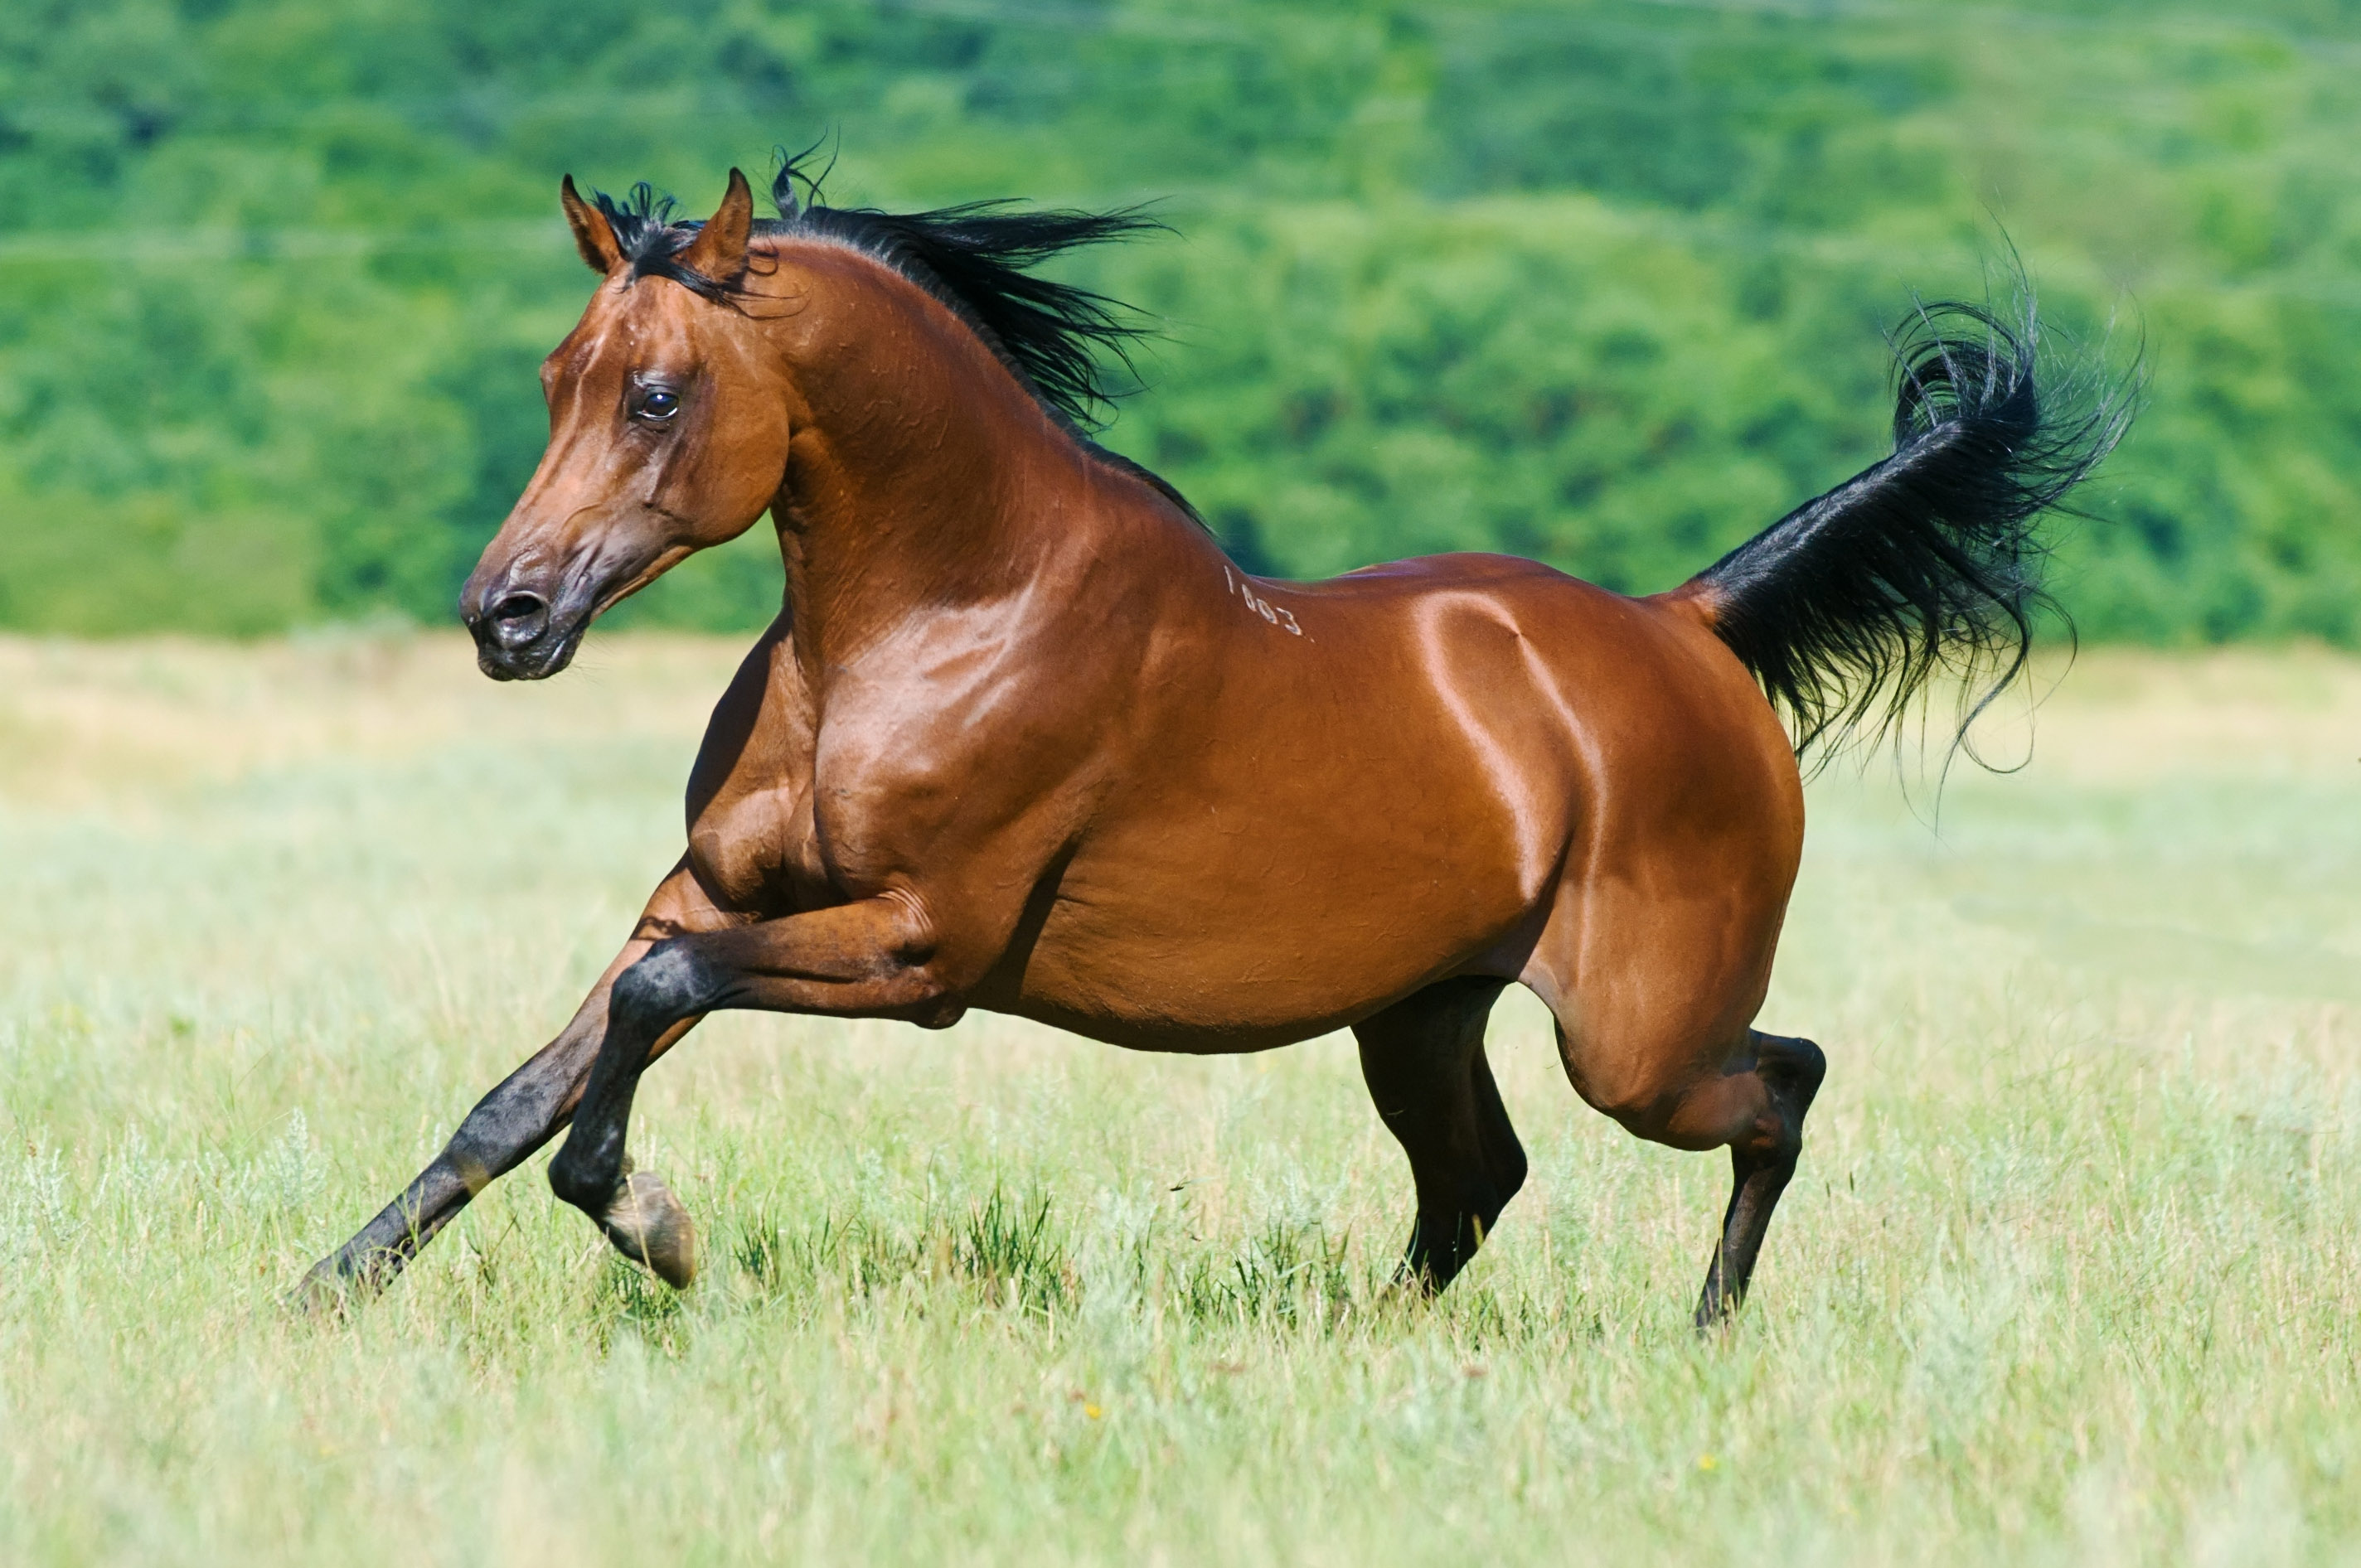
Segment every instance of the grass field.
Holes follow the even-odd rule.
[[[634,1145],[685,1195],[704,1233],[708,1274],[679,1298],[618,1264],[530,1167],[486,1195],[384,1299],[340,1322],[291,1318],[277,1296],[408,1179],[481,1091],[561,1023],[677,848],[679,783],[733,646],[641,637],[594,643],[578,671],[539,687],[484,683],[455,638],[344,636],[261,645],[0,643],[0,1561],[11,1563],[719,1563],[796,1561],[2272,1563],[2361,1560],[2361,663],[2316,654],[2086,655],[2043,712],[2027,772],[1955,775],[1931,827],[1881,763],[1818,784],[1807,861],[1765,1025],[1821,1039],[1833,1069],[1744,1319],[1713,1343],[1687,1330],[1727,1165],[1637,1144],[1574,1100],[1535,1006],[1517,992],[1495,1016],[1493,1057],[1535,1171],[1485,1255],[1438,1307],[1405,1308],[1379,1289],[1409,1217],[1407,1170],[1367,1105],[1347,1041],[1223,1061],[1139,1058],[981,1015],[949,1033],[772,1017],[709,1022],[646,1081]]]

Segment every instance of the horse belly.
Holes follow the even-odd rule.
[[[1523,935],[1536,929],[1547,886],[1495,781],[1469,777],[1444,787],[1431,775],[1388,771],[1394,791],[1327,787],[1301,794],[1204,800],[1162,822],[1095,834],[1064,871],[1007,1009],[1122,1046],[1204,1053],[1251,1050],[1294,1042],[1345,1025],[1433,981],[1458,972],[1517,972]]]

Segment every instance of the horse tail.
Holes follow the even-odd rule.
[[[2137,364],[2119,381],[2072,383],[2054,400],[2037,389],[2037,323],[2030,306],[2015,324],[1979,306],[1947,302],[1920,308],[1894,345],[1899,389],[1891,455],[1763,530],[1669,597],[1705,620],[1752,674],[1788,723],[1799,759],[1858,731],[1874,742],[1892,735],[1938,674],[1961,680],[1958,746],[1976,716],[2026,673],[2037,616],[2046,611],[2072,627],[2040,584],[2048,547],[2037,527],[2100,463],[2128,428],[2140,382]]]

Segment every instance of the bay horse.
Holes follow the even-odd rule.
[[[1137,329],[1112,301],[1031,270],[1060,252],[1156,226],[1136,215],[1023,211],[994,203],[907,214],[828,207],[790,159],[761,222],[741,171],[709,221],[672,222],[670,202],[561,192],[575,242],[600,284],[542,371],[552,436],[535,474],[465,587],[460,609],[488,676],[539,680],[565,668],[595,618],[685,558],[773,518],[786,571],[783,607],[719,698],[686,787],[686,849],[570,1024],[480,1102],[407,1190],[306,1277],[308,1299],[381,1285],[481,1190],[572,1124],[548,1179],[625,1255],[680,1288],[696,1270],[692,1223],[661,1177],[630,1161],[625,1131],[639,1076],[708,1013],[733,1008],[950,1025],[972,1007],[1018,1015],[1136,1050],[1249,1053],[1351,1028],[1377,1111],[1409,1157],[1416,1215],[1399,1277],[1413,1292],[1444,1288],[1488,1235],[1528,1170],[1484,1054],[1487,1013],[1510,981],[1546,1003],[1575,1091],[1637,1135],[1686,1150],[1730,1149],[1734,1186],[1695,1316],[1709,1326],[1741,1300],[1825,1069],[1817,1044],[1755,1030],[1803,841],[1802,758],[1849,733],[1883,734],[1947,670],[2004,685],[2025,671],[2043,551],[2036,527],[2121,435],[2119,399],[2061,417],[2036,392],[2035,323],[1960,304],[1921,308],[1900,340],[1894,455],[1800,508],[1671,592],[1628,598],[1520,558],[1472,554],[1400,562],[1302,584],[1243,573],[1173,488],[1084,434],[1109,357]]]

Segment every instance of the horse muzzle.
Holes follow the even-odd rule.
[[[511,583],[491,585],[479,595],[470,593],[462,604],[460,616],[476,641],[479,669],[495,680],[538,680],[564,670],[578,647],[589,618],[582,608],[571,608],[533,588]]]

